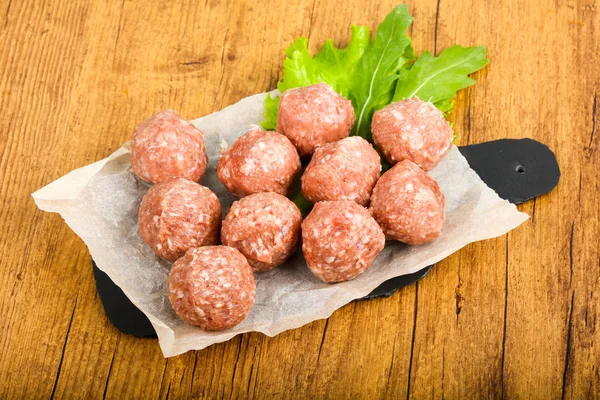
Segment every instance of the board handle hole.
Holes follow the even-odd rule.
[[[517,165],[516,170],[519,174],[524,174],[526,171],[525,167],[522,165]]]

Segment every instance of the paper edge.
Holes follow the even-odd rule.
[[[31,194],[38,208],[44,211],[54,212],[55,207],[50,206],[47,202],[51,201],[72,200],[77,198],[91,177],[100,171],[109,161],[129,152],[126,142],[124,145],[114,152],[108,157],[76,169],[71,171],[39,189]],[[64,194],[58,197],[50,193],[60,186]],[[71,181],[68,185],[64,184],[70,179],[76,180],[74,185]]]

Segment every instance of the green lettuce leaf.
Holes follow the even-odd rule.
[[[450,98],[452,99],[447,99],[436,102],[434,105],[445,114],[447,114],[453,111],[454,105],[454,98]]]
[[[271,97],[271,95],[267,95],[265,99],[265,111],[264,120],[260,122],[261,127],[265,130],[276,130],[278,112],[280,96]]]
[[[321,82],[321,72],[318,64],[309,53],[308,48],[307,38],[303,36],[294,41],[285,51],[286,58],[283,64],[284,68],[284,76],[282,81],[278,83],[278,89],[282,92],[290,88],[305,86]]]
[[[394,94],[395,83],[398,78],[398,73],[401,67],[414,58],[414,51],[411,45],[411,40],[406,33],[413,19],[408,12],[408,8],[405,4],[394,8],[377,29],[375,37],[371,42],[353,76],[353,84],[349,92],[349,96],[353,103],[356,115],[356,121],[353,130],[353,135],[358,135],[368,140],[372,139],[370,127],[373,113],[390,103]]]
[[[347,47],[341,49],[335,47],[331,40],[326,41],[319,52],[313,57],[309,54],[307,39],[303,37],[298,38],[286,50],[283,78],[278,84],[277,89],[281,93],[291,88],[306,86],[325,81],[337,92],[352,101],[356,115],[356,123],[352,133],[371,140],[370,125],[373,113],[391,102],[400,68],[415,57],[407,31],[413,19],[406,5],[401,5],[394,8],[379,26],[373,40],[370,39],[370,31],[365,26],[352,26],[352,38]],[[260,124],[265,129],[272,130],[276,128],[279,98],[268,96],[265,102],[265,118]]]
[[[363,26],[351,26],[352,38],[347,47],[340,49],[335,47],[332,40],[327,40],[322,47],[319,53],[314,56],[314,60],[320,72],[320,82],[326,82],[331,86],[340,94],[345,97],[349,97],[349,91],[353,81],[355,68],[363,58],[363,56],[369,45],[370,33],[369,29]]]
[[[304,36],[297,39],[285,50],[286,58],[284,62],[284,70],[283,79],[278,84],[277,88],[281,94],[291,88],[302,87],[322,82],[326,82],[344,97],[348,97],[356,65],[360,62],[369,44],[370,32],[365,26],[352,26],[352,39],[347,47],[340,49],[335,47],[331,40],[326,41],[319,52],[313,58],[309,53],[307,40]],[[265,102],[265,119],[261,123],[262,129],[274,130],[276,126],[279,101],[279,96],[274,97],[268,96]]]
[[[415,56],[407,30],[413,20],[405,4],[394,8],[377,29],[374,39],[370,40],[370,32],[365,26],[352,26],[352,39],[346,48],[336,48],[331,40],[326,41],[319,52],[312,57],[305,37],[298,38],[286,50],[283,78],[277,85],[280,94],[291,88],[306,86],[325,81],[342,95],[352,101],[356,115],[356,122],[352,134],[371,140],[370,126],[374,112],[395,101],[416,96],[425,101],[432,101],[445,115],[453,110],[456,92],[476,82],[468,76],[488,64],[485,47],[470,47],[452,46],[436,57],[426,51],[413,63]],[[276,130],[279,96],[267,96],[265,103],[265,119],[261,123],[263,129]]]
[[[439,109],[445,113],[451,112],[454,104],[454,98],[459,90],[475,84],[475,80],[471,79],[468,75],[483,68],[489,61],[486,56],[486,48],[482,46],[478,47],[462,47],[457,45],[445,49],[437,58],[429,52],[423,52],[410,68],[402,68],[396,86],[396,90],[392,101],[418,96],[421,100],[433,102]]]

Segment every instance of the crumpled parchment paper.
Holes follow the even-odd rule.
[[[160,346],[165,357],[174,356],[193,349],[202,349],[212,344],[225,341],[242,332],[257,331],[273,337],[283,331],[299,327],[312,321],[329,317],[335,310],[355,299],[365,296],[383,282],[397,276],[412,273],[441,260],[469,243],[502,235],[525,221],[528,217],[485,185],[456,148],[430,173],[438,182],[446,198],[446,222],[442,235],[430,244],[413,247],[390,241],[370,268],[354,280],[331,285],[323,283],[309,272],[300,250],[282,266],[271,272],[256,274],[257,292],[255,305],[247,319],[234,328],[219,332],[209,332],[184,324],[172,310],[167,295],[166,283],[170,264],[158,259],[140,237],[137,224],[137,212],[141,199],[148,187],[130,173],[129,152],[126,144],[107,158],[69,173],[34,193],[36,204],[44,211],[60,213],[64,220],[85,243],[97,264],[124,292],[131,301],[148,316],[158,335]],[[215,169],[223,141],[230,144],[253,124],[257,124],[263,118],[265,93],[248,97],[225,109],[191,122],[204,132],[210,163],[205,177],[201,183],[209,187],[219,196],[225,214],[234,200],[217,179]]]

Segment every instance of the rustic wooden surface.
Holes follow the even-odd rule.
[[[240,1],[119,1],[0,0],[0,398],[183,398],[187,397],[384,398],[585,398],[600,397],[600,185],[600,117],[597,112],[600,88],[600,4],[595,0],[464,0],[422,0],[409,2],[415,21],[411,31],[416,50],[440,50],[452,44],[487,44],[492,62],[478,77],[477,87],[461,93],[453,117],[459,145],[496,139],[531,137],[547,144],[556,152],[563,174],[557,190],[519,207],[533,218],[506,236],[470,245],[437,265],[426,278],[389,298],[351,303],[328,318],[272,338],[250,333],[204,350],[164,360],[155,339],[138,339],[121,334],[107,321],[96,293],[89,256],[82,241],[56,215],[39,212],[29,194],[71,170],[107,156],[129,138],[136,123],[158,110],[173,107],[188,119],[205,115],[251,94],[274,88],[280,74],[284,48],[298,35],[308,35],[314,49],[328,37],[340,44],[347,42],[351,22],[375,27],[393,7],[394,2]]]

